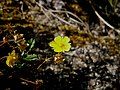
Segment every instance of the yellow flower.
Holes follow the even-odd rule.
[[[18,60],[18,54],[15,53],[15,50],[12,51],[12,52],[8,54],[10,56],[7,56],[6,64],[10,67],[13,67],[14,63]]]
[[[70,42],[69,44],[70,39],[66,36],[62,37],[63,36],[59,36],[55,37],[54,41],[52,41],[48,44],[52,47],[53,47],[53,48],[55,52],[62,52],[69,51],[71,47]]]

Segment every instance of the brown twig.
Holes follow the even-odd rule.
[[[46,58],[37,68],[38,71],[42,65],[50,59],[51,58]]]
[[[19,79],[21,80],[28,83],[35,85],[36,85],[36,83],[32,81],[22,78]]]

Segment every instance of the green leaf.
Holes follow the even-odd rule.
[[[115,8],[118,2],[118,0],[108,0],[111,6],[111,7]]]
[[[23,60],[30,61],[37,60],[38,58],[39,57],[35,54],[29,54],[31,55],[27,55],[25,56],[24,54]]]
[[[31,51],[35,44],[35,39],[31,38],[30,40],[28,40],[29,47],[30,45],[29,51]]]
[[[3,10],[0,9],[0,14],[2,15],[3,14]]]

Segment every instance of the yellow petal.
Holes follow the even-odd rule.
[[[53,41],[49,43],[49,46],[54,47],[56,46],[56,42],[54,41]]]
[[[8,56],[6,62],[6,63],[9,67],[13,67],[13,60],[12,56]]]
[[[63,36],[62,42],[67,43],[71,40],[66,36],[64,38]]]
[[[10,56],[15,56],[15,50],[14,49],[11,53],[11,54],[8,55]]]
[[[64,50],[65,51],[69,51],[71,47],[70,43],[69,43],[65,45]]]
[[[55,37],[54,41],[58,44],[62,41],[62,37],[60,36],[56,36],[58,37]]]
[[[56,45],[53,49],[54,49],[55,52],[62,52],[62,48]]]

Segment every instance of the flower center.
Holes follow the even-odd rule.
[[[63,48],[65,47],[65,44],[61,43],[60,47]]]

